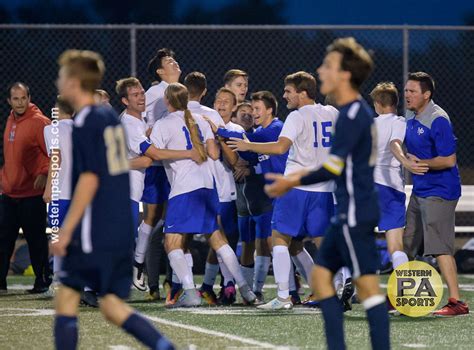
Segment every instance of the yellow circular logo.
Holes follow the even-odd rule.
[[[418,317],[426,315],[434,311],[440,303],[443,293],[443,285],[441,277],[435,268],[424,262],[418,261],[410,261],[399,266],[393,271],[389,278],[387,289],[388,296],[390,301],[397,311],[405,315],[412,317]]]

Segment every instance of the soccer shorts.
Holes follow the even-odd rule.
[[[241,241],[248,243],[253,241],[256,239],[265,239],[271,236],[272,231],[271,224],[272,214],[273,216],[272,210],[257,216],[239,216],[238,220],[239,224],[239,228],[240,236]]]
[[[406,213],[405,204],[406,197],[405,193],[384,185],[376,184],[379,198],[380,218],[378,225],[379,230],[384,231],[404,227],[406,219],[405,214]]]
[[[201,188],[188,193],[181,194],[171,198],[168,202],[168,206],[165,219],[165,224],[164,233],[210,234],[214,233],[218,228],[217,222],[218,208],[217,194],[215,189]]]
[[[239,231],[238,232],[237,216],[236,201],[231,201],[229,202],[219,202],[219,214],[221,222],[222,228],[224,232],[227,237],[233,237],[238,235]]]
[[[298,189],[292,189],[285,195],[279,198],[275,201],[272,220],[272,228],[282,234],[294,237],[305,235],[312,237],[318,237],[324,235],[330,223],[330,219],[334,214],[334,205],[333,194],[330,192],[318,192],[306,191]]]
[[[167,178],[165,170],[163,166],[152,166],[146,169],[145,178],[144,189],[141,202],[149,204],[162,204],[166,202],[168,198],[170,191],[170,185]]]

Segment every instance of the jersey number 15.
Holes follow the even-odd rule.
[[[332,143],[332,135],[331,131],[332,127],[332,123],[331,121],[321,122],[321,145],[319,144],[318,139],[318,122],[314,121],[313,125],[315,136],[314,148],[322,147],[325,148],[331,147]]]

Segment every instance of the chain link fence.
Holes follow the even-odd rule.
[[[402,90],[404,78],[408,72],[422,70],[431,73],[438,85],[434,100],[445,109],[451,117],[458,140],[458,158],[463,184],[474,185],[474,105],[472,95],[474,88],[474,27],[358,26],[170,26],[145,25],[0,25],[0,43],[1,61],[0,70],[3,98],[7,97],[6,87],[9,83],[20,80],[30,85],[33,100],[48,116],[55,101],[56,92],[57,58],[65,49],[74,48],[95,50],[103,55],[107,69],[103,86],[112,96],[112,104],[118,111],[122,108],[114,92],[115,80],[132,75],[137,76],[147,89],[152,81],[146,70],[147,63],[158,48],[169,47],[175,51],[184,75],[195,70],[204,72],[208,79],[208,94],[204,100],[204,104],[211,105],[216,90],[221,87],[224,73],[230,68],[240,68],[250,73],[249,91],[270,90],[278,97],[280,103],[279,116],[283,120],[288,113],[282,98],[284,77],[288,74],[301,70],[313,72],[321,62],[327,45],[337,37],[352,36],[373,52],[376,68],[369,81],[364,84],[362,93],[366,98],[377,82],[391,80]],[[2,134],[9,108],[5,100],[0,106],[0,130]],[[3,165],[3,153],[0,148],[0,160]],[[399,111],[403,114],[403,99]]]

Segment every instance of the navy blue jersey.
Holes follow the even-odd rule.
[[[252,133],[246,133],[247,138],[252,142],[264,143],[269,142],[277,142],[283,126],[283,122],[276,118],[274,118],[270,125],[265,128],[260,126]],[[258,154],[258,161],[260,164],[263,174],[270,173],[279,173],[284,174],[286,163],[288,156],[288,151],[284,154],[280,155],[270,155]],[[222,137],[227,138],[233,137],[238,138],[243,138],[243,133],[230,131],[223,128],[219,128],[217,134]],[[247,160],[245,156],[242,157]]]
[[[86,106],[74,117],[74,126],[72,134],[73,146],[73,189],[75,189],[80,175],[84,173],[95,173],[99,178],[99,187],[91,204],[87,207],[80,223],[74,232],[72,241],[69,247],[69,253],[87,253],[114,252],[121,253],[133,250],[133,224],[130,199],[129,177],[128,173],[129,167],[127,157],[125,134],[117,115],[111,108],[102,106]]]
[[[336,195],[339,217],[353,227],[361,223],[378,223],[379,213],[378,200],[375,190],[373,175],[377,154],[376,130],[374,122],[374,113],[364,99],[360,99],[339,108],[339,116],[335,128],[335,133],[329,158],[338,158],[345,163],[344,171],[336,180]]]

